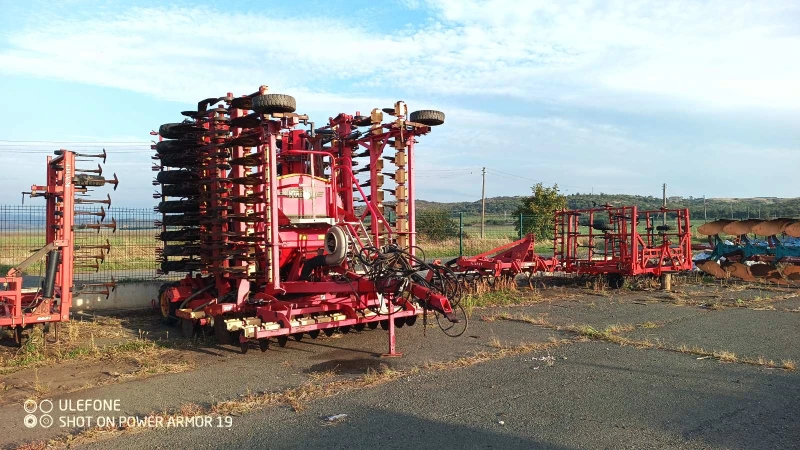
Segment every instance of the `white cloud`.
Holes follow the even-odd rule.
[[[285,92],[346,90],[369,96],[369,92],[402,90],[420,95],[505,95],[529,100],[627,108],[631,98],[650,98],[656,101],[637,103],[638,108],[677,103],[690,107],[727,108],[753,107],[798,109],[800,89],[795,81],[800,75],[800,61],[790,56],[800,53],[796,3],[667,2],[562,2],[503,0],[405,1],[408,7],[429,7],[436,20],[397,29],[365,26],[319,15],[296,18],[222,12],[206,8],[133,9],[90,19],[54,18],[45,14],[35,27],[8,35],[11,48],[0,52],[0,70],[122,88],[175,100],[188,101],[231,89],[244,93],[265,82]]]

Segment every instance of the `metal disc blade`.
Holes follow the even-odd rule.
[[[783,232],[787,225],[794,221],[794,219],[780,218],[761,222],[752,227],[752,232],[757,235],[762,236],[773,236]]]
[[[706,223],[697,228],[697,233],[701,235],[715,235],[719,234],[722,230],[724,226],[729,224],[734,221],[723,219]]]
[[[800,238],[800,221],[796,221],[787,225],[784,230],[784,233],[789,236],[797,238]]]
[[[748,220],[735,221],[723,227],[722,231],[727,234],[737,236],[746,234],[751,232],[751,229],[756,225],[762,222],[762,220],[756,219],[746,219]]]
[[[756,281],[755,277],[752,274],[749,269],[745,264],[738,262],[731,262],[733,263],[726,264],[724,269],[728,272],[730,276],[740,279],[744,281],[752,282]]]
[[[792,283],[800,283],[800,266],[794,265],[786,265],[782,271],[783,277],[787,280]]]
[[[712,260],[704,260],[696,264],[698,269],[716,278],[722,279],[727,278],[727,272],[723,270],[717,262]]]

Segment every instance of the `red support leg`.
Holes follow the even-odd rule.
[[[389,352],[381,355],[381,357],[387,358],[396,357],[401,357],[404,355],[401,353],[396,351],[396,340],[394,319],[389,315],[388,321],[389,325],[388,329],[389,335]]]

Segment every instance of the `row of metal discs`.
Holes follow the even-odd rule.
[[[259,145],[260,141],[255,135],[243,133],[235,138],[231,137],[230,128],[236,127],[248,129],[259,126],[264,114],[293,112],[295,108],[295,99],[278,93],[233,99],[217,98],[207,99],[198,103],[198,111],[184,111],[182,115],[196,119],[177,123],[164,124],[159,129],[159,135],[164,139],[155,145],[156,157],[161,167],[154,183],[161,186],[161,201],[155,209],[163,214],[160,224],[166,227],[157,237],[165,243],[161,253],[161,272],[185,272],[208,268],[211,263],[209,246],[215,246],[220,250],[228,250],[226,241],[231,240],[238,244],[236,236],[216,236],[216,242],[203,243],[202,238],[212,238],[208,233],[201,233],[201,224],[208,230],[210,224],[220,219],[222,209],[229,210],[229,205],[206,208],[203,215],[200,211],[201,202],[210,207],[212,201],[219,198],[220,190],[229,190],[232,182],[252,184],[252,180],[232,180],[228,178],[217,179],[215,183],[200,178],[201,169],[218,169],[229,170],[232,164],[258,166],[260,161],[253,157],[238,161],[230,160],[230,148],[235,146],[252,147]],[[228,109],[220,107],[209,109],[205,108],[225,100],[232,108],[255,109],[254,113],[230,120]],[[235,257],[230,252],[226,251],[223,258]],[[241,255],[236,258],[245,258],[251,255]],[[208,137],[212,143],[203,141]]]

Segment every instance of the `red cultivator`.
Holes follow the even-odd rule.
[[[375,109],[367,116],[339,114],[318,129],[305,115],[295,113],[295,99],[287,95],[269,94],[264,86],[257,93],[241,97],[227,96],[200,101],[197,111],[183,112],[192,120],[162,125],[158,134],[166,139],[155,144],[158,175],[154,184],[161,184],[159,211],[164,213],[159,237],[165,244],[160,257],[163,272],[190,272],[184,280],[162,286],[159,302],[166,321],[180,321],[186,336],[197,332],[214,333],[218,341],[238,345],[244,353],[253,339],[264,352],[273,338],[283,347],[290,336],[299,341],[303,337],[382,326],[390,331],[390,355],[395,355],[394,326],[412,325],[423,311],[431,309],[449,334],[460,334],[467,324],[458,303],[459,287],[451,270],[425,263],[414,256],[414,209],[413,156],[416,139],[444,122],[444,114],[437,111],[418,111],[409,115],[403,102],[397,102],[393,108]],[[386,193],[394,196],[394,224],[387,220]],[[395,189],[384,189],[384,176],[394,179]],[[359,181],[355,174],[366,172],[369,178]],[[382,156],[387,149],[395,151],[392,156]]]
[[[96,157],[105,160],[106,154],[90,155],[80,154],[65,150],[57,150],[55,158],[47,157],[47,184],[43,186],[35,185],[31,187],[30,197],[44,197],[46,201],[46,245],[36,251],[27,259],[9,270],[6,276],[4,290],[0,291],[0,329],[7,327],[13,330],[16,343],[21,344],[23,329],[40,324],[48,329],[50,323],[68,321],[74,294],[82,293],[73,288],[73,275],[75,267],[81,267],[75,261],[82,262],[84,266],[98,266],[105,258],[102,250],[110,251],[110,245],[75,245],[75,229],[86,229],[115,228],[116,224],[112,218],[111,224],[102,223],[107,215],[102,205],[100,211],[74,211],[75,205],[106,201],[81,198],[75,195],[88,192],[90,187],[97,187],[113,183],[115,190],[118,183],[115,175],[113,180],[102,179],[102,168],[82,170],[75,167],[76,157]],[[23,289],[23,271],[46,257],[44,280],[39,288]],[[83,293],[102,293],[108,295],[113,283],[83,285],[81,289],[87,288]],[[96,216],[100,218],[96,223],[75,224],[76,216]],[[104,287],[104,291],[97,291],[96,287]],[[86,264],[93,259],[95,264]],[[110,208],[110,196],[107,204]]]
[[[560,263],[561,270],[569,273],[599,275],[606,275],[612,287],[620,287],[626,276],[653,275],[658,276],[664,273],[692,270],[691,236],[688,209],[639,211],[636,206],[613,207],[605,204],[603,208],[557,211],[555,222],[554,256]],[[668,215],[673,222],[667,223]]]
[[[550,258],[543,258],[535,253],[535,238],[533,234],[528,234],[524,238],[496,248],[472,257],[460,257],[447,263],[452,270],[469,275],[473,274],[479,277],[490,277],[513,276],[522,273],[551,272],[555,270],[557,265],[557,260]]]
[[[535,239],[533,235],[472,257],[463,257],[450,261],[447,265],[469,280],[471,273],[483,277],[514,276],[521,273],[554,272],[595,275],[605,275],[613,287],[620,287],[626,276],[651,275],[690,270],[692,266],[691,241],[689,214],[687,209],[647,211],[640,211],[634,206],[613,207],[609,204],[604,207],[580,210],[565,210],[556,212],[552,257],[544,257],[535,253]],[[667,216],[672,223],[667,223]]]

